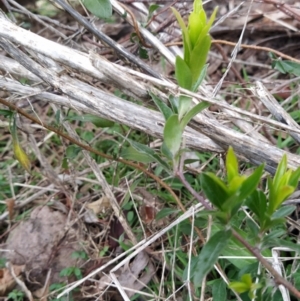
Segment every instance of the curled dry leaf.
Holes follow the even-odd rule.
[[[4,296],[8,294],[14,287],[16,285],[16,281],[15,280],[8,269],[6,268],[2,268],[4,269],[0,269],[0,296]],[[25,266],[23,265],[17,266],[19,265],[13,265],[12,267],[14,270],[16,277],[22,278],[21,274],[23,271]]]
[[[125,266],[121,269],[120,273],[117,277],[120,284],[126,292],[129,298],[130,298],[137,292],[141,291],[151,280],[155,273],[155,268],[146,252],[140,252],[130,264]],[[107,275],[105,275],[100,279],[98,288],[100,292],[104,292],[111,281],[111,278]],[[118,300],[120,298],[116,297],[114,299]]]
[[[94,202],[90,203],[86,205],[87,210],[85,213],[84,217],[84,221],[87,223],[95,223],[99,222],[97,215],[101,213],[107,213],[109,214],[111,210],[112,210],[110,201],[108,197],[104,196],[98,200]]]
[[[108,197],[104,196],[98,200],[87,205],[86,207],[94,212],[96,215],[100,213],[104,213],[107,211],[105,210],[111,209],[111,203]]]
[[[129,264],[129,266],[124,266],[120,276],[119,275],[118,279],[121,285],[128,288],[130,288],[134,291],[127,291],[127,296],[131,297],[137,292],[143,289],[151,280],[155,273],[155,268],[146,252],[140,252],[135,258],[132,263]]]
[[[163,208],[163,202],[157,197],[153,195],[144,188],[139,188],[135,189],[137,190],[135,191],[143,197],[142,204],[139,209],[139,212],[142,220],[145,225],[146,223],[148,229],[154,230],[162,227],[168,224],[169,220],[168,218],[165,218],[158,221],[156,220],[156,216],[159,211]]]

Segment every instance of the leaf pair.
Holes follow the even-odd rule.
[[[230,283],[229,286],[231,288],[240,294],[246,292],[248,292],[249,297],[252,299],[254,299],[255,295],[255,291],[260,288],[261,288],[261,284],[259,283],[253,283],[252,278],[250,274],[245,274],[241,277],[241,281],[233,282]]]
[[[230,147],[227,154],[226,159],[227,179],[227,183],[219,178],[213,173],[202,173],[201,178],[202,188],[206,196],[210,201],[219,211],[217,217],[224,223],[228,223],[234,214],[235,214],[247,197],[251,195],[255,190],[262,176],[264,165],[259,166],[249,177],[239,175],[237,159],[232,148]]]
[[[189,121],[196,115],[204,109],[210,105],[206,102],[202,102],[191,108],[192,98],[182,95],[178,97],[174,96],[170,97],[170,102],[173,108],[170,108],[160,99],[154,94],[150,93],[152,99],[160,111],[163,115],[166,121],[163,134],[164,140],[164,146],[167,150],[170,159],[176,160],[179,155],[179,151],[181,146],[183,132]]]

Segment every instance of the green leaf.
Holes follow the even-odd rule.
[[[173,158],[175,157],[179,150],[181,145],[182,135],[182,130],[178,119],[178,115],[176,114],[177,115],[172,115],[166,122],[164,129],[164,133],[163,135],[165,144],[172,154]]]
[[[82,279],[82,274],[80,268],[76,267],[74,269],[74,274],[78,280],[81,279]]]
[[[179,120],[183,119],[182,118],[190,109],[192,101],[192,98],[188,96],[182,95],[180,95],[179,98],[179,106],[178,110]]]
[[[133,211],[129,211],[127,214],[127,218],[128,222],[132,222],[134,217],[134,212]]]
[[[206,15],[204,10],[202,9],[198,10],[200,11],[195,11],[195,10],[191,13],[189,17],[188,28],[189,36],[191,44],[191,48],[193,49],[194,48],[199,37],[202,33],[202,29],[205,27],[206,23]]]
[[[149,58],[148,51],[148,50],[141,46],[139,46],[139,57],[142,59],[147,59]]]
[[[14,112],[9,110],[0,109],[0,115],[1,115],[5,117],[12,117],[14,114]]]
[[[264,235],[261,241],[261,242],[260,246],[261,250],[268,249],[270,249],[276,246],[278,246],[278,242],[279,238],[286,234],[286,232],[284,233],[282,233],[282,229],[278,229],[280,230],[274,230],[269,233],[271,234],[265,235]],[[282,220],[281,223],[282,225]]]
[[[242,282],[231,282],[229,285],[229,287],[235,291],[240,294],[246,292],[250,290],[250,289],[246,283]]]
[[[89,259],[89,257],[85,251],[75,251],[71,254],[71,258],[76,259],[85,259],[85,260]]]
[[[125,159],[128,160],[139,162],[147,164],[155,161],[155,159],[151,156],[137,150],[131,146],[122,149],[120,156]]]
[[[159,211],[156,215],[155,219],[158,220],[159,220],[167,216],[170,216],[171,214],[178,213],[181,211],[177,209],[167,208],[163,208],[163,209]]]
[[[155,11],[161,7],[162,6],[157,4],[153,4],[149,6],[148,13],[148,20],[150,19]]]
[[[93,14],[97,17],[106,19],[111,17],[112,15],[112,6],[110,0],[83,0],[83,3],[86,8]]]
[[[131,145],[134,149],[135,149],[141,154],[147,155],[150,158],[148,159],[152,158],[153,161],[158,163],[167,171],[169,171],[170,167],[164,159],[160,156],[151,148],[146,145],[139,143],[130,139],[124,137]]]
[[[239,199],[240,201],[246,198],[255,190],[261,179],[264,169],[264,164],[262,164],[242,183],[239,193]]]
[[[163,115],[165,119],[165,120],[169,120],[168,119],[173,113],[171,109],[159,98],[154,94],[151,92],[149,92],[150,95],[152,99],[156,105],[157,107]]]
[[[203,279],[206,275],[213,267],[219,256],[222,252],[231,237],[231,230],[221,230],[213,235],[208,241],[202,249],[197,259],[195,267],[192,272],[192,277],[195,287],[201,286]]]
[[[273,179],[273,184],[276,190],[278,187],[281,179],[285,173],[287,168],[287,158],[286,154],[284,154],[277,168],[275,175]]]
[[[190,69],[186,62],[179,56],[176,57],[175,68],[175,77],[177,81],[179,86],[188,90],[191,90],[192,86],[192,74]]]
[[[192,50],[188,64],[192,75],[192,87],[194,86],[197,81],[198,83],[198,79],[205,64],[207,59],[208,54],[211,44],[211,37],[207,34],[200,43],[196,45],[196,47]]]
[[[269,213],[272,214],[282,203],[284,201],[294,192],[294,188],[290,186],[284,186],[279,188],[276,192],[277,193],[275,197],[276,198],[271,201],[270,199],[269,202]]]
[[[67,117],[66,116],[65,120],[73,121],[90,122],[94,124],[95,126],[103,128],[107,127],[111,127],[114,126],[115,123],[114,122],[97,116],[89,114],[85,114],[83,115],[78,115]]]
[[[294,171],[293,172],[288,182],[289,185],[296,188],[298,184],[300,176],[300,167],[298,168]]]
[[[282,228],[274,229],[276,230],[272,230],[268,233],[269,234],[265,236],[264,239],[268,238],[269,239],[273,239],[271,240],[277,239],[281,237],[286,236],[286,232],[284,224]]]
[[[174,113],[174,114],[178,114],[179,101],[179,97],[175,96],[170,94],[169,97],[169,101],[171,105],[172,109]]]
[[[291,205],[287,205],[289,206],[283,206],[276,211],[275,212],[272,216],[272,219],[283,218],[290,215],[291,214],[295,211],[296,207],[297,206]]]
[[[69,159],[73,159],[80,153],[82,149],[79,147],[75,145],[71,145],[67,147],[66,152],[66,157]]]
[[[198,75],[198,79],[195,81],[193,83],[191,91],[196,92],[197,92],[198,89],[206,75],[208,66],[208,64],[205,64],[202,69],[199,76]]]
[[[238,166],[238,161],[236,157],[232,147],[230,146],[227,153],[226,158],[226,163],[227,179],[229,183],[233,180],[232,179],[239,175]]]
[[[261,226],[263,224],[265,217],[267,205],[267,200],[266,196],[262,191],[258,190],[256,191],[254,191],[252,195],[249,196],[246,202],[246,204],[251,211],[256,215],[259,220]]]
[[[233,289],[240,294],[245,292],[248,291],[248,295],[253,301],[255,298],[255,291],[259,289],[262,285],[259,283],[254,283],[253,284],[252,279],[250,274],[244,274],[241,278],[241,282],[233,282],[229,284],[229,287]]]
[[[250,274],[244,274],[241,278],[242,281],[249,286],[250,289],[252,285],[252,279]]]
[[[194,48],[202,44],[203,43],[203,39],[207,36],[210,37],[209,33],[210,27],[206,24],[202,29],[201,33],[198,37],[198,39],[195,44],[195,47]]]
[[[206,25],[209,29],[209,31],[216,17],[217,11],[218,11],[218,7],[219,6],[215,7],[213,12],[208,22],[207,21],[207,25]]]
[[[55,120],[56,124],[60,124],[60,123],[61,117],[60,119],[61,115],[61,111],[59,110],[57,110],[55,114]]]
[[[172,154],[166,145],[164,141],[163,142],[161,146],[161,151],[164,156],[170,160],[174,159],[173,158],[173,155]]]
[[[171,9],[177,20],[182,31],[183,40],[184,52],[184,60],[185,62],[189,62],[190,58],[191,47],[188,30],[180,14],[175,8],[171,7]]]
[[[283,61],[278,59],[272,62],[272,68],[284,74],[289,73],[287,74],[292,74],[296,76],[300,76],[300,64],[296,62],[290,61]]]
[[[277,238],[272,240],[270,239],[266,241],[264,241],[264,247],[272,248],[273,247],[278,247],[278,246],[282,247],[289,248],[293,251],[297,253],[300,253],[300,245],[286,240]]]
[[[229,193],[233,195],[234,194],[236,193],[237,196],[237,193],[241,187],[242,183],[246,180],[246,176],[242,175],[241,176],[237,175],[229,182],[227,186],[228,186]]]
[[[251,219],[247,219],[245,220],[246,224],[245,229],[247,229],[247,232],[249,232],[249,236],[250,240],[252,238],[256,238],[259,233],[260,228],[258,224]]]
[[[229,196],[227,187],[226,186],[219,178],[212,173],[202,173],[200,177],[201,177],[201,185],[202,189],[206,196],[212,204],[222,211],[224,211],[223,205]]]
[[[222,252],[222,256],[228,256],[227,260],[239,270],[240,270],[246,266],[254,263],[255,259],[248,258],[253,255],[242,245],[235,239],[234,238],[229,241],[229,242]],[[249,236],[249,232],[245,233],[244,238],[245,239],[247,240]],[[242,258],[244,257],[249,257],[247,258]]]
[[[116,124],[113,121],[96,116],[90,115],[90,122],[91,122],[97,127],[104,128],[108,127],[112,127]]]
[[[62,168],[66,170],[69,169],[68,160],[67,158],[63,158],[62,163]]]
[[[271,220],[268,215],[264,220],[264,224],[261,227],[261,228],[260,232],[262,233],[267,231],[268,230],[280,226],[278,225],[282,225],[287,221],[283,218],[273,219]]]
[[[186,129],[185,128],[192,118],[202,111],[210,106],[211,105],[207,102],[202,101],[193,107],[183,118],[180,123],[181,125],[182,130]]]
[[[208,283],[208,286],[211,286],[212,290],[212,293],[213,301],[224,301],[224,296],[228,295],[227,294],[226,289],[227,286],[223,279],[217,279],[213,281]]]

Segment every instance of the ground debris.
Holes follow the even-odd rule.
[[[11,274],[8,268],[2,268],[4,269],[0,269],[0,296],[4,296],[14,288],[16,284],[16,282],[14,278]],[[17,277],[22,277],[21,273],[22,273],[24,269],[24,265],[19,266],[15,265],[12,267],[14,270],[16,278]]]
[[[150,281],[155,274],[155,268],[149,258],[148,254],[145,252],[140,252],[130,264],[124,266],[121,270],[117,276],[119,283],[125,291],[128,297],[130,298],[136,293],[142,290]],[[107,287],[111,281],[110,277],[107,275],[105,275],[100,278],[98,289],[101,293],[107,290]],[[121,296],[117,293],[111,295],[114,295],[114,300],[122,300]]]
[[[64,268],[78,265],[78,259],[75,259],[71,256],[74,251],[80,250],[78,235],[74,227],[67,228],[67,216],[60,212],[51,210],[48,206],[36,207],[32,212],[29,219],[20,223],[11,233],[8,238],[6,248],[8,252],[5,253],[7,260],[16,265],[25,265],[25,270],[27,281],[31,284],[35,284],[34,289],[43,286],[48,270],[51,269],[50,283],[58,283],[65,280],[58,275]]]

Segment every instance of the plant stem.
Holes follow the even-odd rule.
[[[183,154],[180,159],[179,169],[177,170],[176,175],[180,180],[183,184],[193,196],[193,197],[201,203],[207,210],[211,210],[212,209],[211,205],[207,202],[206,202],[204,198],[197,193],[186,180],[183,172],[183,168],[184,156]]]
[[[250,253],[254,255],[258,260],[270,273],[274,278],[274,280],[276,284],[280,284],[286,287],[293,295],[299,299],[300,299],[300,292],[289,282],[280,275],[273,267],[268,261],[268,260],[263,257],[260,252],[259,249],[252,246],[241,236],[234,230],[232,228],[232,233],[234,237],[248,249]]]

